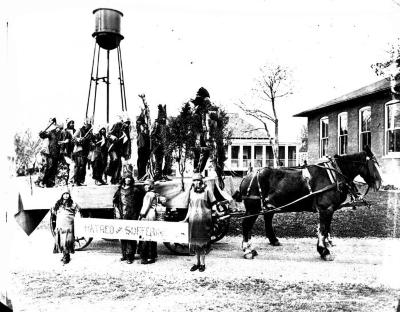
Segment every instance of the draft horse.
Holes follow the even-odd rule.
[[[280,243],[275,234],[272,224],[274,213],[296,212],[305,211],[319,213],[319,220],[317,250],[323,260],[332,260],[329,249],[329,238],[333,213],[340,208],[349,194],[354,195],[356,188],[353,181],[356,176],[360,175],[368,185],[367,192],[371,187],[376,191],[381,187],[381,176],[379,172],[379,166],[375,157],[367,145],[362,152],[340,156],[336,155],[326,162],[306,166],[302,169],[286,168],[264,168],[243,178],[238,192],[234,198],[238,201],[243,200],[246,211],[242,221],[244,258],[251,259],[258,254],[251,244],[251,232],[255,222],[259,215],[264,215],[266,235],[272,245],[279,247]]]

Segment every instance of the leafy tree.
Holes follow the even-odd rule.
[[[232,135],[232,130],[227,127],[229,122],[229,118],[226,112],[222,109],[220,109],[215,106],[211,108],[210,118],[209,137],[211,153],[209,154],[211,155],[210,159],[213,163],[214,169],[219,179],[220,188],[224,189],[223,174],[224,164],[227,158],[225,151],[230,142]]]
[[[181,176],[182,186],[183,191],[184,187],[183,179],[186,168],[187,161],[193,159],[194,155],[193,151],[198,147],[196,139],[202,125],[198,123],[196,117],[193,115],[190,103],[189,101],[182,106],[179,116],[170,118],[169,123],[169,133],[170,147],[174,152],[176,161],[178,164],[179,172]],[[222,174],[223,176],[224,162],[226,161],[225,148],[230,143],[231,131],[227,129],[229,118],[225,111],[215,106],[211,106],[210,113],[210,119],[208,133],[208,147],[210,150],[210,160],[213,164],[215,170],[220,180],[220,186],[223,187]]]
[[[196,145],[196,133],[193,128],[194,123],[195,124],[191,110],[190,103],[188,102],[183,105],[179,114],[177,117],[171,117],[169,121],[169,125],[170,147],[175,153],[176,157],[175,158],[178,165],[179,172],[181,176],[182,190],[184,190],[184,173],[186,169],[187,160],[193,158],[193,150]]]
[[[17,172],[22,170],[23,171],[28,169],[33,168],[35,161],[36,156],[39,152],[42,146],[41,141],[33,138],[31,131],[28,129],[21,133],[16,133],[14,137],[14,145],[16,157],[15,161],[16,163]]]

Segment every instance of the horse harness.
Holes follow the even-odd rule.
[[[321,165],[317,164],[313,165],[298,167],[286,168],[292,170],[300,169],[308,171],[308,175],[303,173],[303,178],[308,188],[310,193],[291,202],[282,206],[276,207],[269,203],[263,195],[259,179],[260,172],[267,168],[262,168],[257,170],[256,174],[252,174],[251,180],[247,189],[246,196],[243,196],[243,199],[259,199],[262,207],[267,211],[262,213],[269,213],[278,212],[285,208],[305,199],[318,194],[326,192],[330,190],[335,189],[339,192],[344,191],[341,189],[342,185],[346,186],[350,194],[356,199],[358,195],[351,186],[347,178],[341,171],[335,160],[330,157],[328,161]],[[318,167],[327,171],[328,176],[331,182],[332,183],[319,190],[313,191],[309,183],[309,182],[311,176],[307,168],[312,166]],[[260,195],[250,195],[251,189],[254,179],[256,179],[258,190]],[[343,178],[343,181],[339,181],[337,174]],[[369,187],[364,195],[365,196],[369,189]],[[365,204],[369,204],[364,200],[363,200]]]

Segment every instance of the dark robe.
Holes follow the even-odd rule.
[[[114,195],[113,201],[114,205],[117,209],[116,213],[116,217],[120,219],[127,220],[138,220],[143,201],[144,193],[141,189],[133,185],[128,187],[121,185],[118,189]],[[137,241],[133,240],[121,240],[121,246],[122,258],[124,259],[133,261],[136,252],[137,246]]]
[[[104,183],[103,179],[103,175],[105,171],[107,164],[107,154],[108,156],[107,140],[105,134],[103,136],[100,132],[93,136],[92,143],[93,144],[92,157],[91,162],[92,160],[93,179],[102,183]]]
[[[60,146],[58,143],[62,138],[62,131],[54,129],[48,132],[40,132],[39,137],[43,139],[48,139],[48,154],[46,154],[46,163],[43,176],[42,183],[47,187],[53,187],[55,184],[55,179],[57,172],[58,164],[60,160],[61,156],[60,151]]]
[[[86,168],[88,160],[88,157],[90,149],[91,133],[89,133],[91,127],[82,126],[75,134],[74,137],[75,144],[73,154],[73,159],[75,163],[74,174],[74,180],[75,184],[80,185],[85,182],[86,172]]]
[[[111,177],[111,184],[118,184],[121,176],[122,164],[121,156],[125,158],[125,159],[129,159],[131,154],[131,144],[129,124],[122,122],[118,122],[114,124],[108,135],[108,151],[110,159],[109,164],[106,170],[106,174]]]

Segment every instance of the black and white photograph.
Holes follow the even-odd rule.
[[[400,312],[400,0],[250,0],[141,0],[37,1],[18,0],[0,2],[0,129],[1,137],[0,184],[0,311],[169,311],[173,312],[200,311],[321,311]]]

